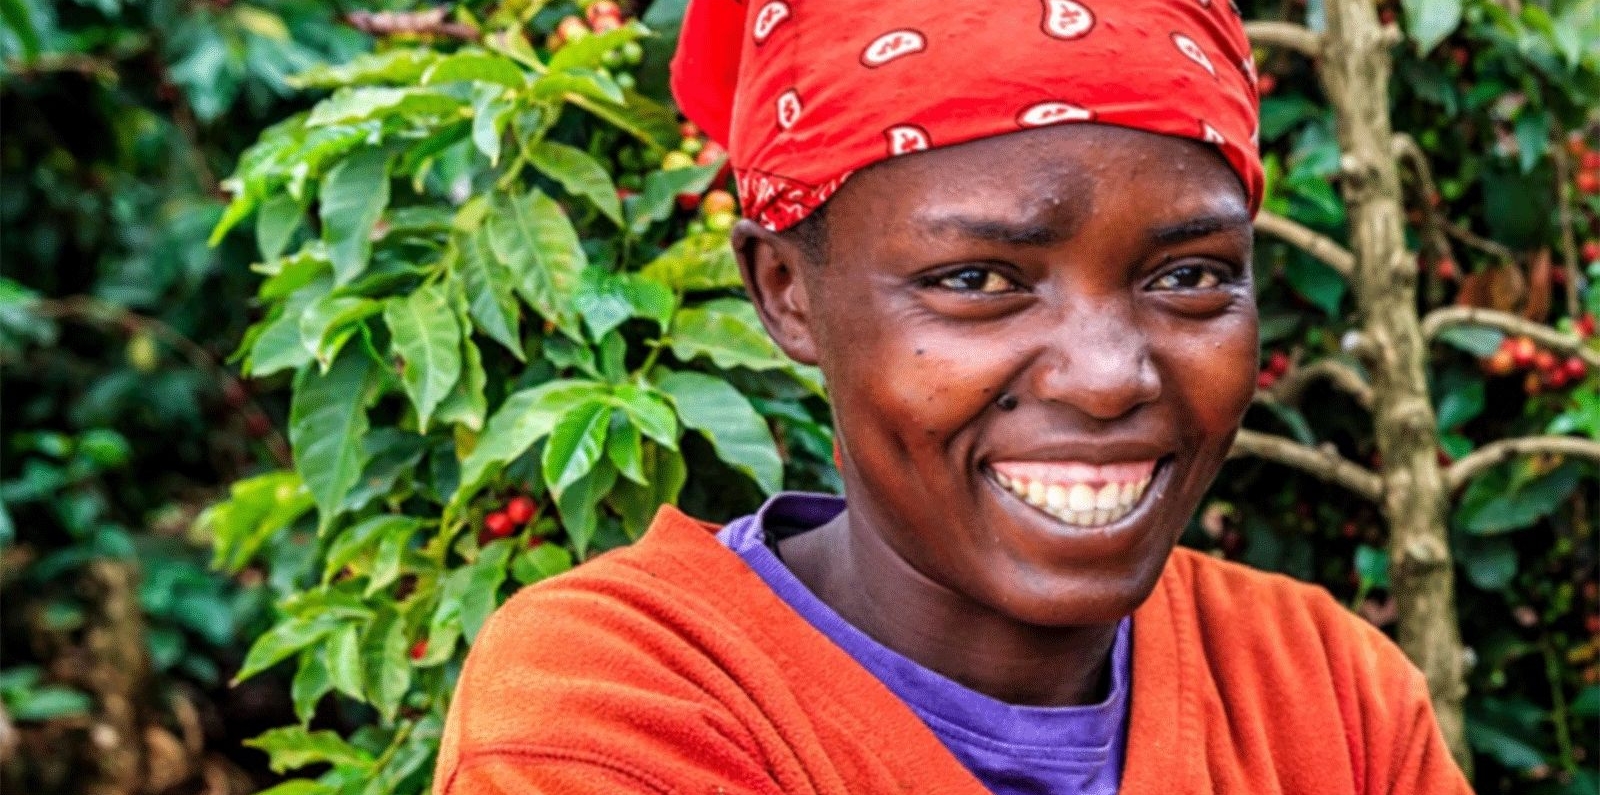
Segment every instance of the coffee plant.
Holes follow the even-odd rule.
[[[286,776],[274,794],[424,793],[459,662],[488,614],[512,592],[638,537],[661,503],[713,521],[747,512],[779,488],[837,491],[824,384],[771,345],[742,294],[726,235],[737,213],[723,151],[674,114],[665,81],[683,0],[472,0],[439,6],[399,0],[333,7],[296,0],[37,3],[2,3],[7,181],[26,176],[28,191],[5,191],[7,281],[0,282],[0,352],[8,371],[3,472],[5,580],[47,595],[28,619],[67,639],[107,625],[116,577],[138,593],[133,636],[160,684],[222,680],[284,702],[282,722],[233,755]],[[1353,252],[1361,249],[1335,97],[1319,77],[1332,61],[1305,38],[1336,33],[1353,5],[1394,26],[1388,105],[1397,133],[1407,262],[1413,262],[1436,458],[1464,666],[1435,693],[1461,704],[1476,786],[1483,792],[1593,793],[1600,717],[1600,604],[1596,468],[1584,458],[1599,435],[1600,210],[1600,7],[1592,0],[1512,3],[1483,0],[1242,2],[1260,44],[1261,140],[1270,182],[1256,260],[1262,319],[1262,375],[1239,447],[1183,543],[1322,584],[1373,623],[1406,638],[1405,567],[1393,567],[1397,527],[1385,502],[1355,501],[1419,462],[1382,460],[1397,443],[1372,416],[1387,398],[1364,340],[1372,311]],[[43,741],[121,725],[115,691],[62,674],[61,655],[7,643],[0,693],[7,715]],[[190,532],[212,546],[214,573],[202,571],[178,529],[208,500]],[[101,121],[78,124],[86,87]],[[145,733],[144,759],[161,760],[159,736]],[[185,737],[175,712],[155,722]],[[7,628],[22,614],[7,591]]]
[[[716,517],[752,508],[786,481],[775,425],[789,454],[788,482],[835,488],[820,374],[790,362],[768,341],[740,287],[726,235],[734,217],[724,155],[662,103],[660,72],[671,43],[603,1],[585,10],[508,2],[482,12],[389,14],[365,21],[405,31],[371,54],[298,74],[296,85],[329,94],[308,111],[277,124],[244,154],[228,185],[235,195],[213,238],[252,218],[260,256],[262,318],[247,333],[237,355],[247,376],[293,378],[288,427],[294,466],[242,480],[200,522],[215,539],[217,565],[237,570],[274,543],[304,546],[304,569],[279,602],[280,621],[254,644],[237,675],[241,680],[292,658],[294,708],[308,722],[330,693],[365,703],[375,721],[349,738],[293,726],[254,739],[280,770],[320,761],[336,765],[316,783],[286,783],[284,792],[409,792],[424,789],[458,661],[490,611],[513,589],[564,571],[590,555],[636,539],[662,503],[683,502]]]

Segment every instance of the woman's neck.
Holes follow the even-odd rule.
[[[848,622],[888,648],[971,689],[1007,703],[1040,706],[1066,706],[1094,703],[1105,696],[1107,666],[1116,632],[1116,624],[1075,627],[1044,627],[1026,624],[928,579],[909,565],[860,517],[847,510],[822,526],[779,542],[783,559],[800,581]]]

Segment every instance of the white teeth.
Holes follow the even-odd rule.
[[[1107,483],[1099,489],[1096,495],[1095,506],[1098,510],[1107,510],[1115,508],[1120,500],[1121,490],[1118,484]]]
[[[1052,510],[1057,511],[1067,508],[1069,500],[1068,492],[1065,487],[1059,484],[1049,486],[1046,496],[1047,507]]]
[[[995,481],[1029,504],[1069,525],[1091,527],[1107,525],[1124,517],[1139,503],[1151,479],[1147,477],[1137,482],[1107,483],[1097,488],[1087,483],[1050,483],[1022,478],[1013,478],[995,471]]]
[[[1095,506],[1095,490],[1089,485],[1082,483],[1072,485],[1068,495],[1068,507],[1072,510],[1078,512],[1092,511]]]

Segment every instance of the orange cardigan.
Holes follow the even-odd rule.
[[[979,795],[985,791],[899,698],[780,600],[757,575],[713,537],[714,528],[665,507],[641,542],[518,593],[491,618],[468,656],[446,724],[434,789],[436,795],[670,793],[701,795],[745,793],[941,793]],[[1172,556],[1152,596],[1135,612],[1131,715],[1122,793],[1397,793],[1471,793],[1436,728],[1423,678],[1386,637],[1342,608],[1321,589],[1179,549]]]

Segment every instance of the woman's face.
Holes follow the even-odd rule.
[[[872,532],[923,577],[1020,621],[1048,627],[1111,622],[1135,609],[1150,592],[1171,549],[1223,461],[1254,388],[1257,356],[1257,318],[1250,273],[1252,237],[1245,191],[1223,160],[1203,144],[1123,128],[1077,124],[1018,133],[891,159],[853,175],[828,203],[826,262],[808,264],[790,242],[743,225],[735,238],[768,329],[791,356],[823,368],[843,447],[852,528]]]

